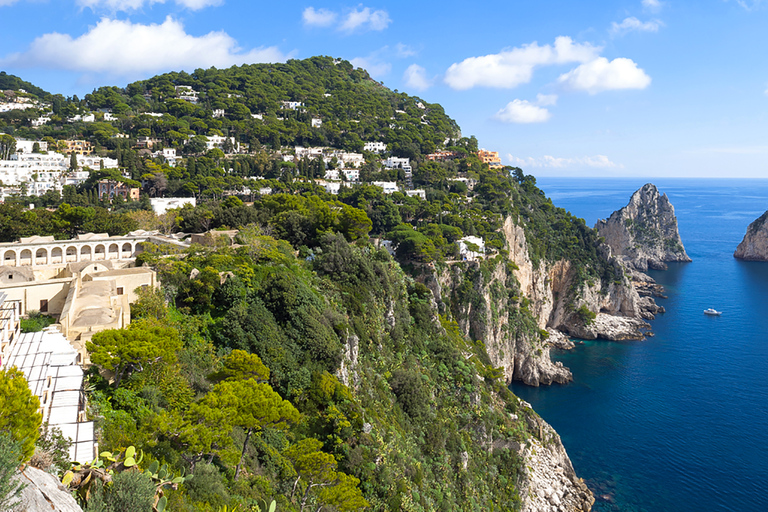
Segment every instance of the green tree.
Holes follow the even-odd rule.
[[[3,133],[0,137],[0,159],[5,160],[9,159],[11,155],[15,153],[16,149],[16,141],[14,137]]]
[[[115,388],[119,387],[121,381],[136,371],[140,371],[148,367],[159,363],[172,364],[176,359],[176,353],[182,346],[178,331],[170,327],[163,326],[158,321],[141,320],[131,324],[128,329],[116,329],[98,332],[86,343],[86,347],[90,354],[91,362],[102,369],[113,373],[115,378]]]
[[[236,349],[224,358],[222,369],[211,375],[210,379],[215,382],[228,381],[235,381],[253,379],[259,382],[265,382],[269,379],[270,373],[269,368],[266,367],[259,356],[255,354],[251,354],[243,350]]]
[[[20,463],[28,460],[33,455],[43,417],[38,411],[40,404],[38,397],[33,395],[22,372],[15,367],[7,368],[0,370],[0,432],[12,437],[15,442],[19,443],[21,454]]]
[[[235,479],[237,479],[247,447],[251,435],[268,427],[282,430],[286,429],[289,423],[294,423],[298,421],[300,414],[290,402],[281,398],[279,394],[275,392],[269,384],[257,382],[254,378],[245,380],[230,380],[222,382],[214,386],[213,390],[202,399],[201,403],[209,408],[229,411],[232,424],[241,428],[245,431],[246,435],[240,457],[235,470]]]
[[[358,487],[359,483],[358,479],[337,471],[337,463],[333,455],[321,451],[322,443],[318,440],[309,438],[300,441],[286,449],[283,455],[290,460],[297,474],[293,484],[290,498],[292,502],[299,498],[296,491],[300,491],[299,511],[303,511],[307,505],[309,497],[314,494],[320,505],[318,511],[325,505],[330,505],[338,510],[349,511],[362,509],[369,506]]]
[[[12,436],[7,433],[0,431],[0,510],[13,510],[12,505],[23,489],[20,481],[13,479],[18,473],[18,468],[22,457],[20,444],[14,440]]]

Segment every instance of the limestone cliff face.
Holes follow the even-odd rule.
[[[750,224],[744,237],[734,253],[734,257],[745,260],[758,261],[768,261],[768,221],[768,210],[763,215]]]
[[[677,221],[673,207],[665,194],[661,195],[653,184],[646,184],[632,195],[628,205],[616,211],[606,220],[598,220],[596,228],[612,251],[613,255],[621,259],[630,267],[644,272],[648,269],[667,269],[666,262],[687,262],[691,260],[686,253],[679,235]]]
[[[523,460],[524,476],[520,482],[521,512],[560,511],[590,511],[595,500],[593,495],[582,479],[578,478],[559,436],[550,425],[535,414],[529,414],[525,417],[531,429],[539,432],[538,438],[532,437],[522,444],[519,452]]]
[[[572,373],[560,363],[553,363],[550,358],[551,346],[561,346],[558,335],[560,331],[585,339],[603,338],[611,340],[642,339],[649,326],[643,319],[649,319],[657,309],[652,299],[640,296],[624,274],[622,264],[611,256],[609,248],[603,246],[601,256],[616,266],[620,280],[605,284],[598,279],[577,285],[578,270],[570,261],[542,262],[535,266],[530,259],[524,229],[507,217],[503,227],[509,253],[508,261],[501,260],[454,264],[436,269],[427,269],[420,279],[431,289],[441,313],[449,311],[466,337],[483,342],[493,366],[503,368],[506,382],[519,381],[535,386],[572,381]],[[596,320],[586,322],[576,312],[582,306],[597,314]],[[544,329],[551,331],[553,335],[543,334]]]

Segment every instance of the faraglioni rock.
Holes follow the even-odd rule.
[[[611,249],[613,255],[620,259],[630,268],[644,272],[649,269],[662,270],[667,268],[666,262],[687,262],[692,261],[686,253],[679,234],[674,208],[665,194],[660,194],[655,185],[648,183],[633,194],[627,206],[616,211],[606,220],[599,220],[595,226],[600,236],[604,237],[606,243]]]
[[[734,257],[739,259],[757,261],[768,261],[768,222],[768,210],[764,214],[750,224],[744,237],[734,253]]]

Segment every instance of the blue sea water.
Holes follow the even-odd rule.
[[[559,432],[576,470],[598,497],[594,511],[768,511],[768,263],[736,261],[732,255],[750,223],[768,209],[768,180],[731,180],[653,179],[653,183],[668,196],[676,211],[681,237],[692,263],[670,265],[669,270],[650,273],[667,291],[668,299],[656,299],[668,311],[651,322],[655,336],[644,341],[613,342],[588,341],[569,352],[558,352],[553,356],[573,371],[573,383],[536,388],[513,384],[511,390],[532,404],[535,410]],[[627,204],[630,195],[649,180],[635,179],[549,179],[538,179],[538,185],[557,205],[586,220],[589,226]],[[719,318],[702,315],[708,306],[724,312]]]

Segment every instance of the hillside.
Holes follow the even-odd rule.
[[[48,143],[49,155],[72,137],[83,137],[114,168],[69,170],[87,176],[81,183],[35,197],[16,196],[0,206],[3,239],[91,231],[123,234],[138,228],[171,234],[211,232],[206,246],[191,245],[184,251],[147,245],[137,262],[156,268],[163,287],[134,304],[130,329],[97,334],[88,346],[94,365],[89,400],[98,423],[100,447],[117,453],[133,445],[150,461],[167,462],[174,472],[192,472],[196,476],[170,495],[174,510],[213,510],[275,498],[281,510],[488,510],[588,510],[594,498],[575,473],[556,433],[505,387],[515,379],[534,386],[571,380],[570,370],[549,360],[551,347],[568,345],[562,333],[588,338],[624,339],[642,336],[648,309],[595,231],[550,201],[523,170],[482,162],[474,137],[461,138],[458,126],[435,104],[389,90],[346,62],[317,56],[303,61],[165,74],[121,88],[103,87],[82,99],[53,97],[47,123],[33,128],[30,121],[44,110],[0,115],[7,132]],[[140,201],[97,196],[99,179],[141,189]],[[150,209],[151,198],[191,195],[198,201],[156,216]],[[380,153],[363,149],[363,141],[387,144]],[[233,239],[216,236],[216,230],[238,230]],[[262,403],[269,414],[257,416],[251,403]],[[52,207],[25,210],[28,203]]]

